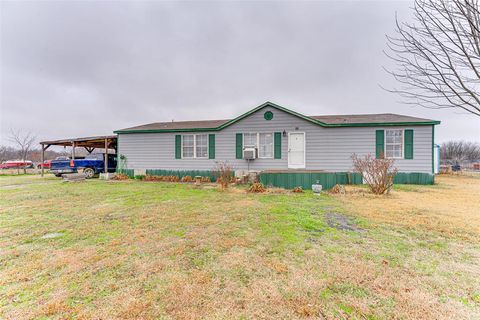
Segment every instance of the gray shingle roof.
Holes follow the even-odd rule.
[[[367,114],[345,115],[335,115],[313,116],[309,117],[328,124],[354,124],[377,123],[394,123],[417,122],[431,122],[435,120],[433,120],[402,115],[389,113],[385,113],[381,114]]]
[[[308,117],[327,124],[347,124],[398,123],[405,123],[432,122],[433,120],[408,116],[389,113],[385,113],[383,114],[367,114],[345,115],[334,115],[312,116]],[[222,120],[209,120],[187,121],[158,122],[122,129],[118,131],[132,131],[155,130],[171,130],[194,129],[209,129],[216,128],[230,121],[232,119],[226,119]]]
[[[158,122],[137,126],[119,130],[122,131],[126,131],[149,130],[168,130],[191,129],[200,129],[215,128],[231,120],[200,120],[198,121],[182,121],[162,122]]]

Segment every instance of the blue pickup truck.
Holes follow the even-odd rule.
[[[104,173],[105,169],[104,162],[104,154],[98,153],[100,154],[90,154],[82,158],[73,159],[57,160],[52,160],[51,163],[50,172],[59,177],[63,175],[63,174],[76,173],[81,169],[86,176],[86,178],[91,178],[95,176],[95,174]],[[116,156],[115,154],[108,154],[108,172],[115,172],[117,163]]]

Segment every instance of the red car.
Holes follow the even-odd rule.
[[[26,160],[25,161],[19,160],[9,160],[11,161],[6,161],[1,164],[0,165],[0,169],[6,169],[31,168],[34,166],[32,161]]]
[[[37,169],[41,169],[43,167],[45,169],[50,169],[51,165],[51,161],[53,160],[45,160],[42,165],[42,163],[37,164]]]
[[[51,164],[52,160],[45,160],[43,164],[43,166],[41,163],[37,164],[37,169],[41,169],[42,167],[42,165],[44,169],[49,169],[51,168]],[[58,156],[60,157],[56,157],[55,160],[70,160],[70,158],[66,156]]]

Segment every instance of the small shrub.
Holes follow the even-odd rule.
[[[178,176],[172,175],[170,176],[166,176],[164,181],[173,182],[179,182],[180,180]]]
[[[134,179],[143,180],[145,179],[145,175],[136,175],[135,174]]]
[[[112,179],[113,180],[128,180],[129,178],[129,176],[125,174],[121,173],[117,173]]]
[[[298,186],[298,187],[293,188],[292,192],[295,193],[302,193],[304,192],[302,188],[303,187]]]
[[[398,171],[394,166],[394,159],[383,159],[383,155],[380,159],[378,159],[369,154],[363,157],[358,157],[355,153],[352,156],[354,170],[362,174],[364,180],[374,194],[380,195],[390,190],[393,184],[393,180]]]
[[[333,194],[345,194],[345,187],[343,185],[337,184],[333,187],[332,188],[329,192]]]
[[[266,189],[262,183],[256,182],[258,183],[254,183],[249,187],[248,192],[253,193],[262,193],[266,191]]]
[[[227,161],[222,161],[224,162],[217,162],[216,166],[214,170],[216,173],[217,178],[217,182],[221,185],[222,189],[226,189],[232,181],[233,174],[233,170],[232,166],[229,165]]]
[[[201,177],[200,182],[205,183],[210,183],[211,181],[210,177],[206,176],[207,177]]]
[[[142,179],[145,181],[163,181],[163,176],[159,176],[149,175],[148,174]]]
[[[184,176],[181,178],[181,182],[193,182],[193,178],[190,176]]]

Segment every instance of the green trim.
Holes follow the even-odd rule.
[[[236,159],[242,159],[243,157],[243,134],[241,133],[236,133]]]
[[[410,122],[376,122],[368,123],[328,124],[314,119],[291,110],[271,102],[266,102],[261,105],[217,127],[207,128],[174,129],[164,129],[142,130],[117,130],[113,132],[117,134],[122,133],[122,134],[135,133],[156,133],[179,132],[202,132],[219,131],[233,124],[266,107],[271,107],[282,111],[323,127],[331,128],[338,127],[361,127],[384,126],[394,126],[417,125],[433,125],[440,124],[440,121]]]
[[[413,159],[414,153],[414,140],[413,142],[414,133],[412,129],[407,129],[405,130],[404,131],[404,159]]]
[[[181,135],[175,135],[175,159],[181,159],[181,139],[182,141]]]
[[[215,134],[209,134],[208,137],[209,141],[208,142],[208,147],[209,159],[215,159]]]
[[[384,158],[384,151],[385,131],[383,130],[376,130],[376,157],[377,159]]]
[[[432,174],[434,174],[434,156],[435,142],[434,144],[435,138],[434,140],[435,134],[435,127],[436,126],[432,125],[432,152],[431,156],[432,170]],[[439,160],[440,162],[440,159]]]
[[[280,132],[275,132],[274,135],[274,159],[281,159],[282,157],[282,133]]]
[[[273,119],[273,115],[274,116],[272,112],[270,111],[266,111],[264,114],[264,119],[268,121]]]

